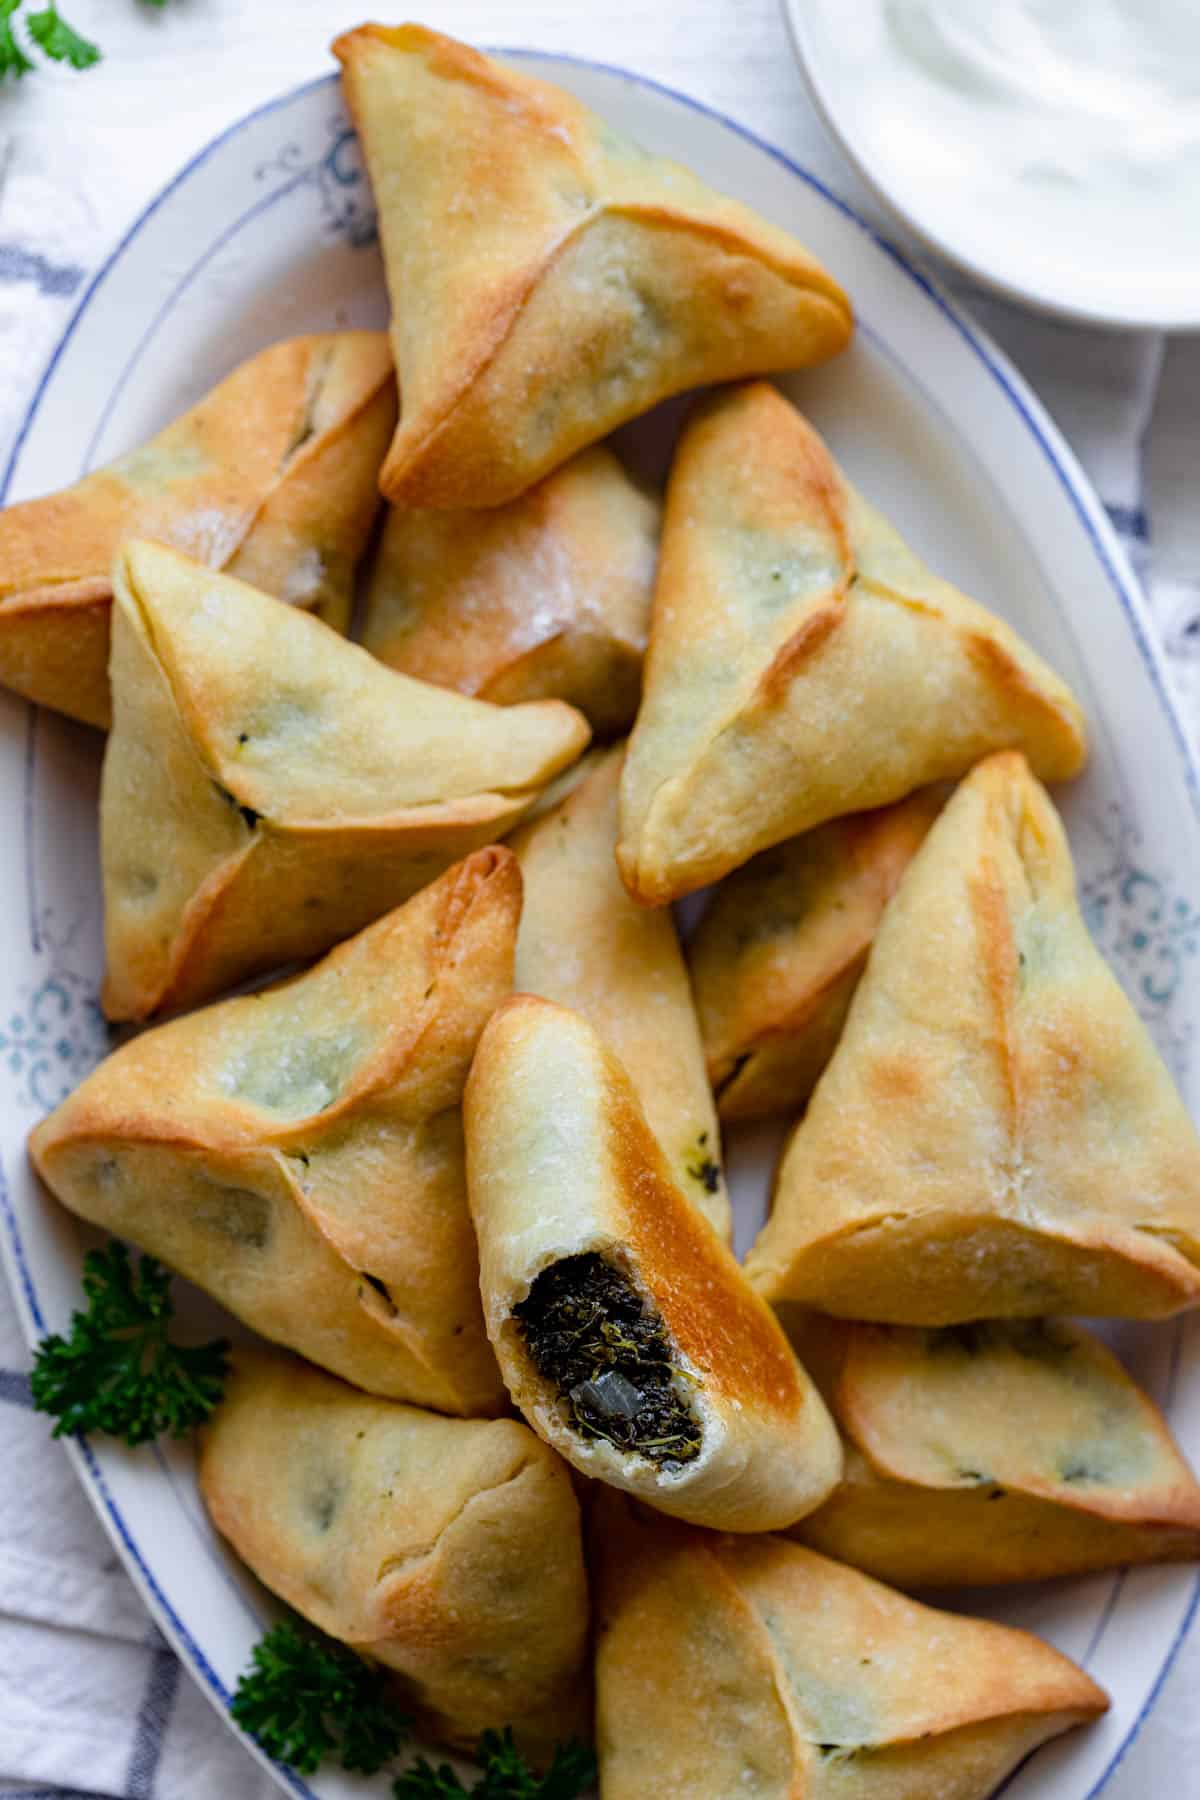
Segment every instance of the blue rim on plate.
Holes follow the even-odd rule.
[[[1124,615],[1179,753],[1193,814],[1200,824],[1200,777],[1149,626],[1143,598],[1110,523],[1074,455],[1032,391],[992,341],[930,277],[820,179],[745,126],[704,103],[665,84],[614,65],[564,54],[503,47],[494,54],[559,62],[597,72],[654,92],[723,126],[758,149],[812,189],[871,240],[944,317],[1011,404],[1082,525]],[[302,84],[247,112],[194,155],[139,214],[84,291],[37,384],[0,479],[0,505],[5,500],[24,445],[56,367],[93,300],[141,230],[188,177],[248,126],[313,91],[338,86],[333,73]],[[139,1549],[89,1444],[81,1439],[65,1446],[100,1497],[110,1535],[117,1542],[139,1588],[198,1676],[227,1712],[231,1694],[159,1585]],[[1095,1800],[1129,1751],[1151,1711],[1200,1607],[1200,1577],[1197,1573],[1188,1603],[1145,1700],[1104,1770],[1082,1800]],[[12,1264],[36,1330],[44,1334],[46,1324],[1,1165],[0,1212]],[[176,285],[143,341],[148,341],[177,298],[229,236],[247,222],[245,214],[207,249]],[[1112,1617],[1125,1575],[1118,1572],[1084,1660],[1093,1657]],[[292,1769],[276,1765],[295,1793],[316,1800],[313,1790]],[[136,361],[136,352],[113,389],[113,402]],[[255,205],[254,212],[287,189],[280,189]]]

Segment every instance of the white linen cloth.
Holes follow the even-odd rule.
[[[48,69],[0,91],[0,463],[7,456],[41,368],[92,274],[143,205],[189,156],[247,109],[326,68],[328,39],[371,11],[355,0],[169,0],[161,13],[132,0],[62,0],[64,15],[104,46],[105,64],[84,75]],[[29,1411],[28,1358],[0,1290],[0,1798],[51,1800],[98,1794],[137,1800],[265,1800],[275,1790],[211,1711],[150,1622],[42,1417]],[[1200,430],[1200,340],[1079,330],[1030,315],[953,283],[1030,379],[1084,462],[1142,573],[1193,732],[1200,723],[1200,511],[1195,502]],[[561,49],[634,68],[720,108],[813,169],[896,236],[818,124],[795,66],[776,0],[608,0],[601,8],[571,0],[443,0],[423,13],[437,27],[482,43]],[[1200,1800],[1200,1633],[1181,1654],[1136,1742],[1105,1788],[1105,1800],[1133,1800],[1147,1793]]]

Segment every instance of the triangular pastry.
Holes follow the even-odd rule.
[[[480,1251],[480,1278],[486,1325],[511,1396],[530,1424],[583,1474],[619,1486],[678,1518],[719,1529],[756,1532],[793,1522],[828,1497],[841,1472],[837,1433],[772,1313],[749,1288],[731,1254],[679,1191],[623,1068],[583,1017],[544,1000],[519,994],[497,1010],[481,1038],[464,1100],[469,1196]]]
[[[675,1800],[727,1800],[746,1794],[761,1800],[986,1800],[1015,1765],[1044,1741],[1100,1715],[1108,1704],[1103,1691],[1070,1660],[1028,1633],[918,1604],[848,1567],[778,1537],[735,1538],[685,1529],[607,1494],[598,1498],[592,1522],[596,1655],[597,1744],[603,1800],[639,1800],[668,1793]]]
[[[514,987],[583,1013],[624,1066],[677,1185],[726,1241],[731,1234],[731,1211],[721,1166],[720,1136],[686,970],[670,911],[641,908],[626,893],[614,863],[621,749],[594,754],[583,777],[557,806],[521,827],[509,842],[522,867],[525,897],[518,941]]]
[[[390,510],[366,595],[362,642],[379,660],[404,673],[498,704],[557,697],[578,707],[602,736],[627,729],[636,713],[654,582],[660,508],[626,473],[611,450],[599,445],[581,453],[507,506],[480,511]]]
[[[257,1330],[368,1390],[454,1413],[496,1413],[505,1394],[482,1324],[476,1250],[466,1201],[460,1099],[479,1031],[509,987],[520,903],[520,874],[509,851],[494,847],[475,854],[301,976],[151,1029],[116,1051],[31,1135],[31,1156],[47,1184],[71,1211],[136,1243],[205,1289]]]
[[[889,807],[836,819],[759,854],[719,885],[687,947],[709,1078],[722,1120],[730,1122],[801,1110],[835,1048],[883,910],[944,802],[944,791],[926,788]]]
[[[470,1750],[483,1732],[511,1726],[524,1753],[548,1761],[556,1742],[588,1732],[587,1651],[589,1608],[577,1502],[565,1464],[517,1420],[452,1420],[362,1393],[291,1358],[239,1348],[225,1398],[204,1431],[198,1468],[201,1492],[212,1522],[265,1585],[325,1632],[396,1674],[396,1705],[434,1738]]]
[[[674,392],[716,381],[810,364],[843,349],[853,329],[849,303],[835,281],[793,237],[673,164],[630,144],[571,95],[422,27],[367,25],[339,37],[334,45],[375,193],[388,282],[394,304],[393,341],[403,398],[401,420],[381,480],[387,498],[411,506],[480,507],[509,501],[580,449]]]
[[[1019,754],[1006,753],[987,759],[962,783],[918,852],[885,914],[839,1044],[783,1157],[772,1215],[747,1261],[747,1274],[766,1298],[795,1300],[844,1317],[918,1326],[1053,1313],[1160,1317],[1200,1300],[1200,1140],[1144,1026],[1091,940],[1077,905],[1069,847],[1058,815]]]
[[[776,388],[760,382],[718,394],[685,427],[670,479],[642,706],[630,743],[622,789],[621,871],[634,897],[657,905],[718,879],[758,851],[838,816],[891,803],[924,784],[960,775],[991,750],[1021,748],[1043,780],[1077,774],[1086,756],[1083,717],[1069,689],[1006,624],[925,567],[888,522],[850,486],[816,433]]]
[[[824,1393],[845,1440],[846,1464],[842,1482],[824,1506],[793,1529],[812,1547],[900,1587],[951,1587],[1027,1581],[1141,1563],[1200,1557],[1200,1487],[1158,1410],[1101,1340],[1068,1321],[997,1321],[932,1330],[852,1324],[808,1314],[791,1338]]]
[[[505,834],[547,782],[578,755],[589,737],[583,717],[557,701],[499,709],[396,674],[309,616],[159,546],[134,542],[122,551],[115,578],[112,672],[115,717],[103,768],[101,827],[108,973],[103,998],[110,1017],[132,1019],[206,998],[259,971],[318,954],[405,898],[463,854]]]
[[[37,702],[103,728],[109,724],[108,652],[112,565],[117,548],[129,535],[153,538],[316,613],[341,632],[349,625],[355,571],[376,514],[378,474],[396,416],[396,392],[387,340],[381,333],[347,332],[297,338],[274,344],[240,365],[201,401],[144,445],[60,492],[0,512],[0,683]]]

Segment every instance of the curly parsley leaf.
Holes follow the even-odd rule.
[[[78,71],[89,68],[102,59],[98,46],[78,33],[60,15],[55,4],[51,1],[43,11],[27,14],[27,24],[30,37],[50,60],[67,64]]]
[[[218,1340],[195,1347],[177,1346],[167,1335],[173,1313],[169,1272],[147,1255],[135,1270],[125,1246],[115,1239],[104,1249],[87,1253],[82,1283],[88,1306],[73,1315],[68,1336],[48,1335],[37,1349],[31,1380],[35,1409],[57,1417],[54,1435],[93,1431],[108,1433],[135,1446],[165,1433],[180,1438],[208,1416],[221,1399],[228,1370],[228,1341]]]
[[[425,1758],[421,1758],[394,1783],[393,1790],[394,1800],[460,1800],[468,1793],[452,1768],[445,1764],[435,1769]]]
[[[476,1758],[483,1771],[479,1780],[468,1790],[448,1764],[435,1768],[423,1758],[401,1776],[393,1787],[394,1800],[575,1800],[596,1782],[596,1766],[593,1753],[577,1741],[557,1748],[550,1768],[542,1778],[534,1773],[514,1745],[511,1727],[502,1733],[486,1732],[477,1747]]]
[[[286,1620],[266,1633],[253,1652],[251,1669],[241,1676],[230,1708],[234,1718],[276,1761],[287,1762],[303,1774],[312,1774],[326,1758],[337,1753],[345,1769],[372,1775],[395,1757],[410,1734],[410,1722],[388,1694],[386,1676],[344,1645]]]
[[[10,76],[18,78],[34,68],[34,64],[24,51],[13,31],[12,18],[23,0],[0,0],[0,80]]]
[[[47,0],[41,11],[20,11],[26,0],[0,0],[0,84],[9,76],[17,79],[34,70],[38,65],[28,54],[14,28],[14,20],[18,13],[30,41],[47,60],[78,70],[88,69],[102,60],[100,47],[74,29],[58,10],[57,0]],[[163,11],[168,0],[140,0],[141,4]]]
[[[557,1748],[550,1768],[540,1784],[532,1791],[538,1800],[573,1800],[596,1784],[598,1771],[595,1756],[589,1746],[575,1740]]]

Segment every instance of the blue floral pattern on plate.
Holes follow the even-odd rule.
[[[275,156],[255,167],[255,180],[265,181],[272,175],[284,176],[284,185],[314,184],[318,191],[326,226],[332,236],[343,236],[353,248],[367,248],[378,241],[377,217],[357,135],[340,110],[328,118],[329,145],[321,156],[306,164],[304,151],[298,141],[287,142]]]
[[[95,977],[79,970],[82,921],[77,919],[64,932],[56,928],[53,909],[48,909],[39,919],[38,939],[44,956],[44,972],[37,982],[22,989],[17,1008],[0,1021],[0,1065],[9,1073],[18,1103],[41,1114],[54,1109],[83,1079],[110,1049],[110,1030],[102,1011]]]
[[[1141,835],[1115,804],[1103,818],[1092,820],[1094,850],[1099,851],[1087,876],[1080,881],[1079,897],[1085,919],[1098,947],[1109,961],[1178,1079],[1186,1075],[1191,1066],[1194,1022],[1180,1017],[1176,1002],[1183,992],[1186,963],[1200,950],[1200,908],[1181,892],[1168,873],[1149,869],[1142,860]]]

